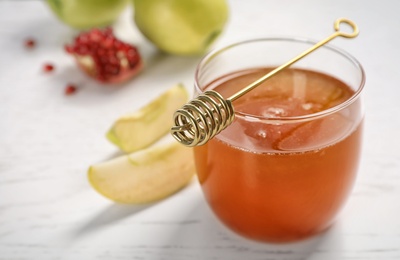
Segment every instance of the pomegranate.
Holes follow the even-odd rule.
[[[77,62],[80,68],[90,76],[103,83],[118,83],[126,81],[138,73],[142,68],[142,59],[136,47],[121,41],[115,37],[111,28],[106,28],[104,29],[93,29],[87,32],[83,32],[76,37],[72,45],[65,45],[65,50],[69,53],[75,56]]]

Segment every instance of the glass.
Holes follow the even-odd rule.
[[[225,225],[243,236],[262,241],[278,242],[298,240],[318,233],[326,229],[332,224],[349,195],[356,177],[360,157],[362,138],[363,109],[361,95],[365,80],[364,72],[358,61],[342,50],[326,45],[286,69],[234,102],[235,118],[233,123],[206,144],[193,148],[198,176],[205,198],[215,214]],[[294,38],[270,38],[245,41],[215,51],[204,57],[198,66],[195,76],[195,96],[206,90],[215,89],[226,98],[272,69],[286,62],[316,43],[310,40]]]

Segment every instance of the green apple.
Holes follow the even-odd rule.
[[[173,120],[173,113],[188,101],[188,94],[184,86],[180,84],[179,84],[169,89],[168,90],[140,109],[131,113],[122,116],[115,121],[105,136],[122,150],[126,152],[132,152],[147,147],[167,134],[172,126]]]
[[[149,40],[161,50],[168,53],[182,55],[194,55],[204,53],[221,33],[228,19],[228,5],[226,0],[132,0],[134,4],[134,20],[138,28],[148,40]]]
[[[104,196],[114,201],[122,203],[132,203],[136,204],[147,203],[167,197],[185,186],[191,180],[195,170],[194,161],[191,148],[183,146],[176,142],[172,142],[155,146],[127,155],[121,156],[117,158],[91,166],[88,171],[88,177],[89,181],[95,190]]]
[[[47,3],[61,21],[70,26],[79,29],[84,29],[109,25],[116,20],[116,19],[127,5],[128,0],[46,0]]]

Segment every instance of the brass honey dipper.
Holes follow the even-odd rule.
[[[225,100],[219,93],[213,90],[206,91],[190,101],[175,112],[173,117],[175,125],[171,129],[171,133],[176,140],[186,146],[193,146],[202,145],[219,133],[232,123],[235,116],[232,102],[239,98],[282,70],[286,68],[335,38],[339,36],[347,38],[355,38],[359,33],[358,26],[351,20],[344,18],[340,18],[335,21],[334,26],[335,32],[299,55],[278,67],[257,80],[248,85]],[[340,31],[340,24],[348,24],[354,30],[350,33]]]

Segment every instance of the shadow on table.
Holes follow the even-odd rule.
[[[166,255],[171,254],[183,256],[188,255],[196,256],[195,259],[221,259],[240,260],[244,259],[249,260],[270,260],[305,260],[310,258],[314,254],[324,254],[324,244],[331,240],[332,235],[332,231],[329,229],[323,233],[308,239],[297,242],[276,244],[257,242],[241,237],[224,226],[213,214],[204,200],[201,198],[193,204],[193,208],[189,209],[186,219],[200,219],[201,221],[187,225],[182,225],[173,231],[162,247],[156,249],[155,255]]]
[[[256,242],[242,237],[231,231],[222,224],[213,214],[200,192],[192,187],[182,189],[181,194],[153,204],[138,206],[115,204],[107,206],[86,223],[73,232],[72,238],[82,237],[117,222],[155,206],[168,208],[181,202],[180,214],[176,215],[176,218],[167,220],[155,218],[148,221],[140,221],[140,225],[150,226],[162,232],[162,236],[154,237],[154,241],[148,241],[143,237],[145,246],[132,242],[131,247],[125,247],[131,249],[133,254],[144,254],[156,257],[163,256],[167,259],[200,259],[261,260],[305,260],[313,258],[315,255],[322,256],[324,260],[330,260],[335,259],[326,254],[326,245],[332,246],[332,244],[340,243],[334,234],[334,228],[312,238],[298,242],[277,244]]]
[[[92,219],[87,222],[77,229],[73,236],[77,237],[82,236],[97,230],[103,227],[114,223],[129,217],[142,211],[153,206],[155,204],[150,204],[134,206],[130,205],[118,204],[111,204],[100,212]]]
[[[179,196],[179,193],[184,192],[190,189],[190,185],[167,198],[163,200],[157,201],[150,203],[141,205],[125,204],[113,203],[109,205],[102,210],[98,213],[91,219],[85,223],[75,230],[72,234],[74,238],[86,235],[94,231],[96,231],[107,225],[111,225],[141,212],[163,203],[170,203],[171,199],[173,201],[175,196]],[[113,157],[114,155],[109,156]],[[115,152],[118,154],[119,152]]]

